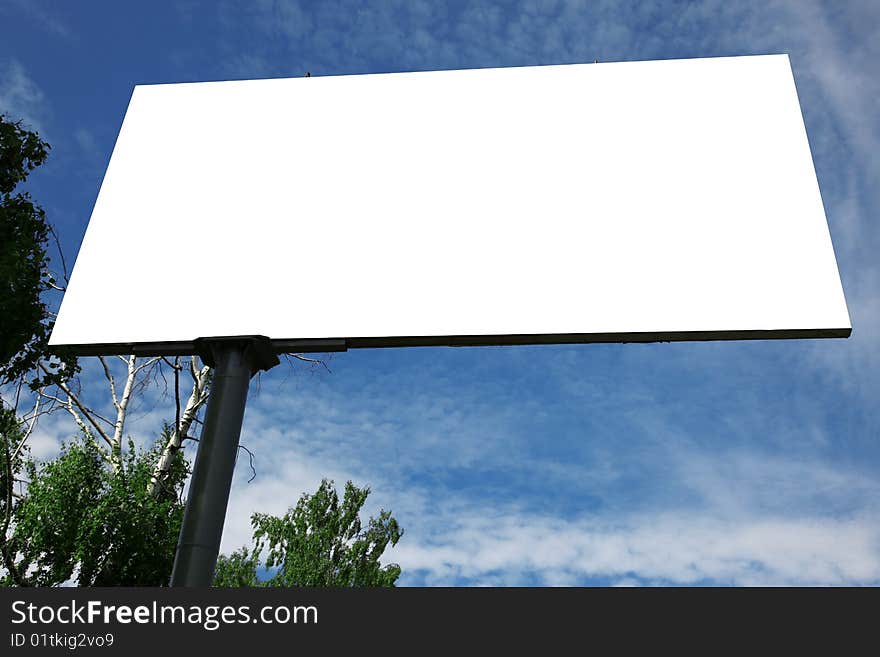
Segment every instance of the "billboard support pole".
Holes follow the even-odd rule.
[[[261,336],[241,336],[229,338],[200,338],[195,341],[196,351],[204,363],[214,368],[208,402],[178,542],[170,584],[179,587],[208,587],[212,584],[229,497],[250,380],[257,371],[270,369],[279,362],[268,338]]]

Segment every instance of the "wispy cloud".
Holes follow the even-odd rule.
[[[103,149],[100,148],[94,135],[91,131],[85,128],[79,128],[74,131],[73,136],[74,140],[79,148],[82,158],[92,166],[97,167],[103,165],[105,159]]]
[[[14,120],[22,120],[31,127],[42,133],[44,128],[44,121],[46,113],[45,96],[42,90],[29,76],[21,63],[14,59],[0,66],[0,111],[8,115]]]
[[[59,17],[57,7],[48,10],[41,0],[11,0],[10,7],[20,14],[27,17],[30,23],[51,34],[69,40],[75,39],[75,34],[63,20]]]
[[[834,120],[841,123],[852,153],[859,158],[860,166],[869,168],[875,178],[880,168],[876,155],[880,145],[880,123],[877,118],[880,107],[880,80],[876,74],[876,63],[880,57],[880,45],[876,37],[880,28],[880,7],[875,3],[847,3],[832,7],[812,0],[800,1],[789,0],[787,6],[805,41],[802,69],[807,75],[815,77],[834,112]],[[833,14],[836,20],[837,30],[832,26],[831,19]],[[866,38],[853,38],[858,35]]]
[[[765,585],[852,584],[876,583],[880,578],[880,564],[877,496],[880,480],[816,462],[789,464],[780,459],[763,459],[754,454],[706,454],[677,459],[668,473],[670,488],[687,487],[693,494],[676,502],[668,495],[654,502],[644,499],[644,509],[607,509],[573,515],[524,509],[522,504],[496,503],[489,498],[479,507],[451,491],[442,496],[421,496],[421,504],[403,508],[404,523],[414,531],[390,556],[401,563],[410,583],[469,584],[473,583],[575,585],[591,582],[616,584],[619,579],[635,577],[645,583]]]
[[[71,440],[78,432],[76,425],[62,413],[43,415],[39,420],[27,443],[30,456],[39,461],[49,460],[57,457],[61,443]]]
[[[497,585],[581,585],[591,582],[613,585],[631,583],[697,585],[706,583],[753,586],[875,584],[880,581],[880,559],[877,554],[877,516],[853,519],[772,517],[722,521],[711,515],[670,511],[660,516],[631,516],[613,521],[588,517],[570,520],[512,513],[463,515],[439,531],[433,541],[419,540],[403,541],[390,555],[402,564],[407,583],[434,585],[471,585],[481,583]]]
[[[458,480],[433,479],[424,473],[416,479],[402,478],[396,466],[387,464],[382,450],[357,462],[331,450],[341,441],[330,439],[329,452],[319,456],[298,440],[272,436],[268,442],[251,436],[251,446],[257,449],[259,477],[248,485],[241,458],[224,536],[225,551],[250,541],[249,515],[257,509],[281,514],[302,492],[314,490],[321,474],[341,482],[350,478],[374,488],[369,511],[390,507],[407,531],[399,546],[385,554],[404,568],[403,584],[450,585],[581,585],[587,583],[615,584],[628,581],[664,584],[801,585],[877,584],[880,580],[879,479],[848,466],[834,467],[817,460],[788,460],[751,451],[704,450],[692,453],[668,435],[677,453],[659,463],[653,454],[616,454],[617,461],[637,460],[644,480],[634,499],[618,499],[609,506],[552,501],[554,496],[523,489],[511,494],[523,480],[508,470],[509,481],[485,480],[472,472]],[[562,486],[565,495],[605,494],[608,481],[594,478],[577,483],[547,475],[539,462],[528,473],[548,488]],[[583,471],[572,463],[565,469],[568,475]]]

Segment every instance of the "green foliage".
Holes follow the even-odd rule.
[[[14,569],[21,579],[27,572],[26,581],[17,580],[7,565],[3,584],[55,586],[74,578],[78,586],[159,586],[168,584],[183,511],[180,495],[188,470],[182,455],[178,452],[165,490],[158,497],[147,493],[153,464],[170,431],[167,426],[162,437],[151,451],[138,450],[130,442],[120,469],[110,467],[92,443],[81,437],[63,446],[60,457],[41,465],[29,459],[25,465],[29,481],[26,499],[18,503],[12,516],[13,533],[6,543],[6,551],[18,557]]]
[[[30,172],[45,161],[50,147],[37,134],[22,127],[21,122],[12,122],[0,113],[0,323],[0,385],[16,379],[34,370],[39,360],[48,358],[48,340],[53,323],[41,295],[56,283],[48,268],[49,259],[46,250],[50,228],[43,209],[33,203],[28,192],[15,192],[17,186],[25,181]],[[28,383],[33,389],[70,376],[77,368],[76,358],[64,352],[48,366],[53,374],[39,374]]]
[[[305,494],[282,518],[256,512],[252,517],[255,544],[252,549],[243,548],[229,557],[220,556],[213,585],[222,587],[241,586],[274,586],[287,587],[310,586],[347,587],[354,586],[393,587],[401,572],[398,564],[380,565],[380,557],[389,544],[396,545],[404,532],[389,512],[381,511],[378,518],[370,518],[366,527],[362,527],[359,515],[369,493],[369,488],[358,488],[348,481],[341,505],[332,481],[324,479],[314,495]],[[267,553],[265,567],[276,572],[270,579],[260,582],[257,577],[260,555],[265,549]]]
[[[228,556],[224,555],[219,556],[214,575],[214,586],[232,588],[262,586],[256,573],[259,566],[259,556],[243,547]]]

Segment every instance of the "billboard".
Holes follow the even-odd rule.
[[[759,56],[152,85],[135,87],[49,343],[85,354],[188,354],[197,338],[264,334],[280,352],[368,347],[847,337],[851,327],[788,55]]]

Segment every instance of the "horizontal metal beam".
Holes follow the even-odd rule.
[[[436,346],[495,346],[608,343],[638,343],[703,341],[849,338],[852,328],[829,328],[825,329],[792,329],[725,331],[686,331],[623,333],[519,334],[503,335],[358,337],[323,339],[272,339],[268,342],[275,354],[341,352],[349,349]],[[182,341],[72,345],[52,345],[49,351],[62,348],[76,355],[86,356],[107,355],[168,356],[184,356],[198,354],[196,341]],[[244,339],[252,336],[224,336],[223,339]]]

